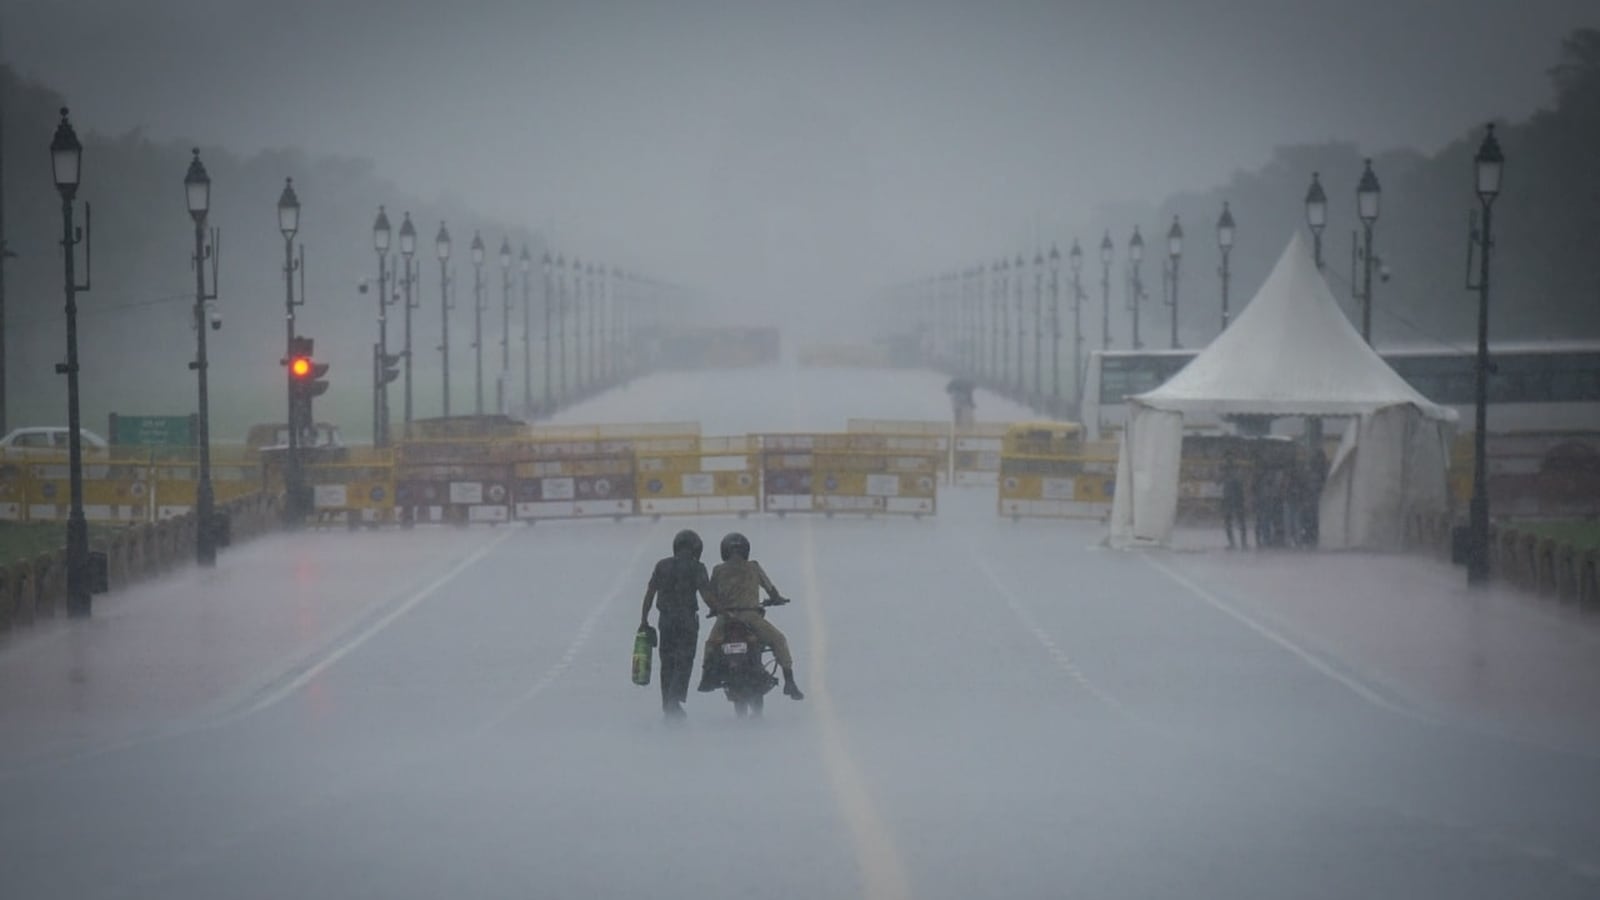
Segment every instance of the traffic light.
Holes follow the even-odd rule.
[[[380,354],[380,371],[379,382],[382,386],[396,381],[400,374],[399,365],[403,356],[399,354]]]
[[[325,378],[329,368],[329,364],[316,362],[313,357],[314,343],[311,338],[295,337],[291,342],[291,352],[287,362],[291,387],[290,426],[301,434],[309,433],[314,427],[314,417],[312,413],[312,399],[325,393],[329,386]]]

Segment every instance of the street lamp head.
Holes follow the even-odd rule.
[[[525,275],[530,272],[532,262],[530,252],[526,243],[522,247],[519,259],[519,264],[521,272]]]
[[[286,178],[286,182],[277,204],[279,227],[286,240],[291,240],[298,231],[301,207],[296,193],[293,187],[292,178]]]
[[[211,181],[199,156],[199,149],[194,147],[192,159],[184,180],[186,190],[188,210],[196,223],[202,223],[206,219],[209,209]]]
[[[400,252],[408,259],[414,254],[416,243],[416,232],[408,211],[403,214],[403,221],[399,233]]]
[[[1083,261],[1083,252],[1077,239],[1075,238],[1072,246],[1068,253],[1069,267],[1075,276],[1081,272]]]
[[[485,251],[485,247],[481,239],[481,234],[475,230],[473,241],[470,245],[470,249],[472,260],[475,265],[481,265],[484,259]]]
[[[1326,224],[1327,198],[1320,182],[1320,175],[1317,171],[1312,174],[1312,180],[1305,197],[1305,206],[1308,225],[1315,234],[1320,234]]]
[[[1136,264],[1141,263],[1144,249],[1144,242],[1138,226],[1135,226],[1129,245],[1129,250],[1130,260]]]
[[[1178,259],[1182,254],[1183,232],[1177,215],[1174,215],[1172,224],[1167,234],[1169,258]]]
[[[1225,251],[1230,249],[1233,245],[1235,233],[1235,224],[1229,204],[1225,201],[1223,210],[1217,224],[1217,238],[1219,247]]]
[[[1474,158],[1476,174],[1476,190],[1482,202],[1487,205],[1493,201],[1500,191],[1503,168],[1505,159],[1502,150],[1494,132],[1494,123],[1488,123],[1485,137]]]
[[[499,263],[503,271],[508,270],[512,262],[512,252],[508,238],[503,238],[502,245],[499,251]]]
[[[1049,257],[1050,267],[1052,274],[1059,272],[1061,257],[1057,246],[1053,242]]]
[[[386,254],[389,250],[391,239],[391,226],[386,214],[384,206],[380,205],[379,212],[375,220],[373,231],[374,248],[380,254]]]
[[[1381,189],[1372,167],[1372,160],[1368,157],[1365,161],[1365,168],[1357,186],[1358,216],[1364,224],[1371,226],[1378,218]]]
[[[53,171],[56,186],[62,197],[69,200],[74,197],[81,177],[82,146],[69,120],[69,110],[63,106],[60,110],[61,118],[51,144]]]
[[[1113,260],[1114,246],[1108,229],[1104,234],[1100,247],[1100,258],[1103,265],[1109,266]]]
[[[441,261],[447,261],[450,257],[452,249],[452,240],[444,221],[442,221],[436,237],[436,250],[437,258]]]

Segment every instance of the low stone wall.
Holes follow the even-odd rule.
[[[109,587],[112,591],[193,563],[197,522],[192,512],[157,522],[131,526],[92,543],[91,551],[105,554]],[[64,610],[66,594],[65,548],[0,567],[0,631],[31,624],[35,619],[53,617]],[[220,504],[217,511],[228,518],[230,543],[239,543],[278,528],[281,522],[281,498],[275,495],[256,494]]]
[[[1510,526],[1490,526],[1490,577],[1534,593],[1600,612],[1600,550],[1581,550],[1573,545]],[[1429,553],[1444,561],[1450,561],[1454,519],[1444,514],[1425,515],[1419,514],[1408,519],[1406,533],[1407,549]]]

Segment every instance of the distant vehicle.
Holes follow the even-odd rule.
[[[0,450],[29,452],[33,451],[41,455],[53,455],[68,452],[69,428],[62,426],[40,426],[15,429],[0,438]],[[88,429],[79,428],[80,442],[83,449],[105,450],[110,446],[106,440]]]
[[[65,471],[69,449],[69,429],[64,426],[35,426],[15,429],[0,438],[0,456],[8,462],[20,459],[40,458],[53,464],[40,467],[47,471],[60,464],[61,470],[55,472],[44,471],[46,477],[67,477]],[[106,458],[110,452],[110,445],[104,438],[87,429],[79,428],[81,452],[88,458]],[[90,479],[105,478],[109,473],[109,467],[104,465],[83,467],[83,476]]]
[[[248,431],[245,441],[247,449],[265,452],[283,451],[289,447],[289,427],[282,423],[255,424]],[[300,443],[300,447],[322,449],[344,449],[345,445],[337,426],[326,422],[316,424],[309,435],[310,440],[306,440],[304,435]]]
[[[1600,431],[1600,342],[1533,342],[1490,345],[1493,370],[1488,381],[1488,432],[1495,434],[1561,429],[1587,432]],[[1104,430],[1120,430],[1126,423],[1125,397],[1155,389],[1182,369],[1198,352],[1194,350],[1093,351],[1087,370],[1081,418],[1093,440]],[[1476,353],[1443,348],[1380,348],[1380,356],[1419,393],[1436,403],[1454,408],[1460,416],[1458,430],[1472,430],[1474,422]],[[1221,422],[1197,417],[1185,427],[1218,427]]]

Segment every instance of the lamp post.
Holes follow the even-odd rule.
[[[568,302],[567,297],[568,286],[567,279],[568,265],[563,254],[559,256],[556,263],[557,275],[557,332],[558,354],[558,402],[565,404],[568,400],[568,374],[566,328]]]
[[[1365,168],[1357,187],[1358,215],[1363,227],[1363,247],[1362,251],[1363,273],[1361,297],[1362,305],[1362,337],[1371,345],[1371,312],[1372,302],[1373,228],[1378,218],[1381,193],[1381,188],[1372,168],[1372,162],[1369,157],[1365,162]]]
[[[502,276],[502,331],[500,340],[501,358],[501,367],[496,387],[496,411],[503,416],[509,413],[509,395],[508,387],[510,372],[511,286],[512,288],[511,269],[513,257],[508,237],[503,238],[498,258]]]
[[[1226,203],[1217,223],[1217,240],[1221,255],[1221,264],[1219,270],[1221,285],[1221,329],[1225,330],[1229,323],[1230,256],[1235,234],[1235,223],[1228,203]]]
[[[405,424],[405,434],[409,437],[410,425],[413,419],[412,358],[412,311],[414,307],[413,289],[415,280],[414,257],[416,246],[416,230],[407,211],[398,235],[404,270],[402,281],[403,287],[403,375],[404,379],[403,396],[403,420]]]
[[[1140,303],[1143,296],[1143,289],[1140,269],[1144,248],[1144,243],[1138,227],[1135,226],[1129,245],[1130,294],[1128,303],[1132,318],[1132,350],[1142,349],[1139,327],[1140,323]]]
[[[1470,507],[1468,567],[1468,583],[1474,585],[1486,584],[1489,576],[1489,515],[1486,477],[1487,387],[1490,365],[1488,346],[1488,321],[1490,278],[1490,254],[1493,246],[1492,231],[1492,205],[1500,190],[1505,159],[1491,123],[1475,156],[1475,185],[1482,212],[1482,230],[1478,232],[1479,276],[1475,287],[1479,294],[1477,355],[1475,371],[1475,413],[1473,491]]]
[[[470,246],[471,257],[474,268],[474,338],[472,346],[475,352],[475,415],[482,416],[484,411],[483,388],[482,314],[485,308],[484,293],[482,279],[482,269],[485,253],[485,246],[481,239],[481,234],[475,230],[473,240]]]
[[[519,265],[522,283],[523,355],[523,414],[532,418],[533,403],[531,373],[531,273],[532,261],[528,247],[525,242],[519,257]]]
[[[1050,278],[1051,330],[1051,411],[1058,416],[1061,412],[1061,392],[1059,367],[1060,319],[1059,297],[1060,291],[1059,271],[1061,258],[1057,245],[1053,244],[1048,257]]]
[[[603,285],[605,266],[601,264],[589,263],[586,269],[588,285],[587,293],[588,301],[587,317],[588,345],[588,367],[585,379],[586,388],[591,395],[595,389],[599,367],[599,348],[597,338],[597,320],[603,300]]]
[[[197,345],[195,361],[190,366],[196,371],[198,392],[197,443],[199,451],[199,476],[196,488],[196,559],[200,566],[214,566],[216,558],[216,537],[214,517],[214,492],[211,476],[209,433],[207,318],[213,328],[220,328],[221,320],[216,315],[207,316],[208,306],[214,311],[216,294],[207,291],[205,281],[205,262],[213,257],[211,248],[206,245],[206,222],[209,211],[211,182],[195,148],[184,182],[188,209],[195,226],[195,247],[192,261],[196,276],[196,298],[193,314]]]
[[[1035,407],[1041,407],[1044,402],[1043,379],[1043,282],[1045,259],[1042,252],[1037,250],[1033,263],[1034,279],[1034,345],[1033,362],[1034,384],[1033,394]]]
[[[284,359],[288,405],[287,429],[288,443],[285,466],[286,498],[284,511],[286,519],[292,527],[298,527],[303,516],[302,500],[303,488],[299,447],[300,438],[296,412],[296,385],[291,363],[295,354],[295,308],[304,302],[303,298],[297,302],[294,292],[294,275],[301,270],[301,262],[295,258],[294,240],[298,230],[301,208],[290,177],[286,182],[277,204],[279,228],[285,240],[286,318],[286,350]]]
[[[1102,318],[1102,350],[1109,350],[1111,342],[1110,306],[1111,269],[1113,261],[1114,247],[1112,240],[1107,229],[1100,245],[1100,260],[1102,264],[1102,299],[1103,303]]]
[[[442,402],[442,417],[449,418],[451,413],[449,338],[449,312],[452,307],[450,292],[452,279],[449,264],[452,251],[452,241],[444,221],[442,221],[436,237],[436,255],[440,264],[441,316],[441,341],[439,347],[441,354]]]
[[[997,389],[1003,390],[1010,370],[1010,341],[1009,318],[1007,307],[1009,296],[1009,259],[1002,259],[999,263],[999,275],[996,298],[996,332],[995,339],[999,346],[998,357],[998,366],[995,373],[995,384]]]
[[[624,286],[624,273],[620,267],[612,266],[608,308],[609,312],[610,334],[608,361],[608,370],[614,383],[620,384],[623,380],[622,331],[621,327]]]
[[[573,290],[571,308],[573,349],[574,361],[573,384],[575,396],[582,397],[586,386],[585,377],[585,359],[583,339],[583,325],[585,310],[585,267],[576,257],[572,263],[572,274]]]
[[[1082,332],[1081,321],[1083,303],[1087,298],[1082,288],[1081,274],[1083,263],[1083,253],[1078,242],[1075,238],[1068,255],[1069,267],[1072,274],[1074,339],[1073,352],[1074,396],[1075,400],[1074,419],[1081,415],[1084,367],[1082,354],[1084,341]]]
[[[1167,235],[1168,246],[1169,304],[1171,311],[1171,328],[1170,345],[1171,349],[1177,349],[1181,346],[1178,337],[1179,281],[1179,272],[1182,250],[1183,233],[1178,218],[1175,214]]]
[[[551,321],[553,294],[552,290],[553,262],[547,249],[542,256],[541,263],[543,279],[542,288],[544,329],[543,334],[543,377],[542,388],[543,400],[541,406],[542,414],[548,416],[554,407],[552,361],[552,330]]]
[[[1314,259],[1319,272],[1323,267],[1322,234],[1326,224],[1327,198],[1320,182],[1319,173],[1313,171],[1312,180],[1305,197],[1305,208],[1308,225],[1314,236]]]
[[[391,225],[381,204],[373,228],[373,243],[378,261],[377,295],[378,305],[378,328],[379,332],[377,361],[373,367],[374,379],[374,405],[373,440],[375,447],[387,446],[387,388],[384,377],[382,360],[387,356],[387,307],[389,303],[387,278],[388,272],[387,258],[392,236]]]
[[[62,201],[67,362],[56,366],[57,374],[66,374],[68,390],[68,426],[70,505],[66,532],[67,604],[69,616],[89,616],[92,606],[91,586],[88,580],[88,535],[82,500],[82,481],[77,332],[76,325],[76,293],[90,289],[88,283],[78,285],[75,270],[75,245],[84,240],[73,224],[73,205],[81,175],[82,148],[68,117],[68,111],[64,106],[60,111],[61,118],[51,144],[54,181]]]
[[[1020,252],[1015,258],[1014,265],[1013,291],[1015,308],[1015,347],[1016,363],[1014,388],[1016,397],[1020,402],[1026,396],[1024,378],[1024,342],[1025,326],[1024,313],[1025,275],[1026,260]]]

